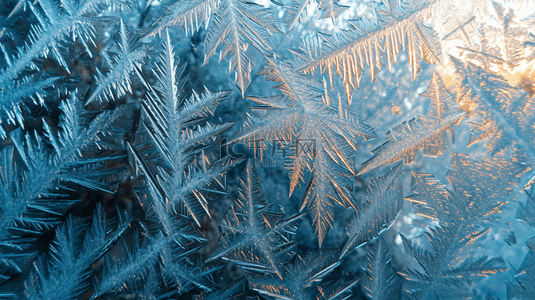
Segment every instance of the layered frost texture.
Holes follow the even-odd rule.
[[[535,2],[525,0],[0,0],[0,299],[188,299],[237,300],[304,299],[533,299],[535,292]]]

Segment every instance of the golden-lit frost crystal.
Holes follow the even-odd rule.
[[[390,71],[397,60],[399,52],[406,49],[414,78],[418,75],[420,59],[430,64],[437,64],[441,62],[441,52],[439,39],[435,31],[422,22],[438,9],[446,6],[444,0],[419,0],[408,3],[389,0],[375,6],[374,20],[360,19],[351,24],[352,28],[340,34],[329,35],[319,34],[315,37],[308,39],[297,54],[302,60],[295,65],[302,73],[315,73],[319,68],[322,73],[327,71],[332,86],[334,72],[340,76],[343,82],[349,105],[351,105],[351,89],[356,89],[359,85],[364,70],[368,67],[374,82],[377,73],[382,67],[385,60]]]
[[[358,174],[364,174],[376,168],[388,165],[403,158],[406,164],[412,163],[421,149],[423,149],[424,155],[429,156],[436,157],[442,154],[447,147],[447,135],[449,132],[453,142],[453,129],[452,125],[463,115],[463,112],[455,109],[455,103],[451,95],[447,90],[439,76],[435,73],[430,83],[428,90],[420,96],[431,99],[430,111],[425,114],[412,119],[397,126],[392,129],[386,134],[387,142],[372,151],[374,156],[362,164],[362,167]]]
[[[510,186],[517,183],[520,175],[528,168],[524,164],[501,158],[472,159],[463,154],[453,153],[452,158],[452,170],[448,172],[447,178],[453,189],[448,189],[430,174],[414,173],[412,188],[413,194],[405,198],[420,207],[416,212],[421,216],[438,221],[442,224],[449,225],[464,223],[476,224],[498,212],[504,204],[502,199],[506,199],[511,193]],[[488,199],[495,199],[493,202]]]
[[[342,107],[340,100],[338,108],[330,105],[329,98],[321,83],[293,71],[287,62],[272,58],[261,73],[270,80],[280,83],[277,87],[284,95],[265,97],[249,97],[260,106],[252,106],[253,112],[245,126],[236,136],[237,140],[252,141],[265,140],[271,142],[292,145],[287,147],[295,147],[305,141],[314,143],[314,151],[299,152],[294,148],[292,156],[286,158],[285,162],[290,176],[290,195],[294,191],[308,170],[312,173],[301,204],[301,210],[307,210],[312,218],[315,231],[321,244],[327,232],[331,228],[334,221],[334,205],[342,205],[346,207],[355,207],[352,193],[346,188],[348,176],[355,175],[353,160],[359,136],[367,139],[375,137],[373,129],[354,116],[349,110]]]

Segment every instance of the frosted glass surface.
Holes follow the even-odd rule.
[[[25,0],[0,0],[0,299],[210,299],[215,300],[324,299],[535,299],[535,1],[526,0]]]

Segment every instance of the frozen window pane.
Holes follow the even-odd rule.
[[[535,30],[535,4],[528,0],[109,0],[0,0],[0,252],[0,299],[498,299],[532,299],[535,292],[535,169],[535,87]]]

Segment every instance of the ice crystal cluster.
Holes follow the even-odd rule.
[[[535,299],[535,1],[528,0],[12,0],[0,1],[0,299],[208,299],[217,300],[304,299]]]

